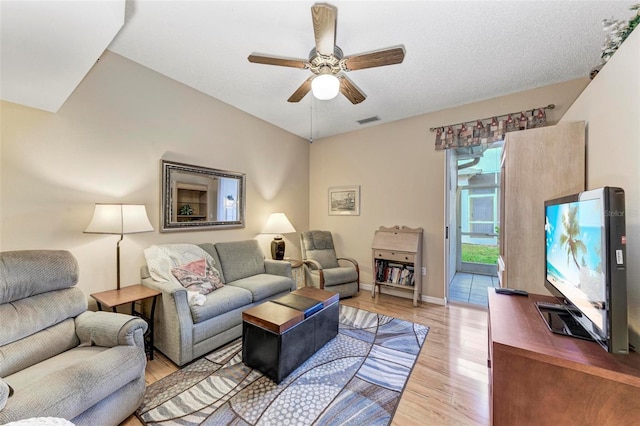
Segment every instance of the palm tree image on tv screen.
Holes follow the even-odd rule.
[[[586,304],[596,308],[603,306],[606,299],[603,283],[604,281],[602,240],[603,228],[600,222],[600,213],[602,209],[600,200],[589,200],[578,203],[572,203],[549,206],[547,210],[546,224],[547,248],[547,279],[555,286],[569,292],[578,300],[582,299]]]
[[[569,208],[568,214],[562,216],[562,224],[565,232],[560,237],[560,242],[563,247],[566,247],[567,255],[570,255],[577,268],[581,268],[576,258],[577,254],[581,252],[586,252],[586,245],[579,239],[580,235],[580,227],[576,218],[578,209],[577,205]]]

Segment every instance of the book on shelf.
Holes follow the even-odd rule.
[[[414,268],[413,265],[399,263],[381,259],[376,259],[375,268],[375,276],[377,282],[408,286],[415,286]]]

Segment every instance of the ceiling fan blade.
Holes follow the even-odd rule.
[[[340,77],[339,75],[340,83],[340,91],[353,105],[358,104],[364,101],[366,97],[355,85],[352,81],[342,74]]]
[[[405,55],[404,47],[393,48],[365,54],[351,56],[345,59],[345,65],[348,71],[370,68],[395,64],[402,63]]]
[[[255,55],[248,55],[249,62],[262,64],[282,66],[304,69],[307,67],[307,62],[303,60],[297,59],[290,59],[267,56]]]
[[[316,51],[323,56],[329,56],[334,54],[336,30],[336,25],[337,9],[332,6],[324,4],[317,4],[312,7],[312,16],[316,46]]]
[[[287,101],[292,103],[299,102],[311,89],[311,81],[313,80],[314,76],[312,76],[305,80],[299,88],[293,93]]]

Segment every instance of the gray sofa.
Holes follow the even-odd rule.
[[[289,262],[266,259],[256,240],[199,244],[199,246],[213,257],[214,265],[219,272],[224,286],[206,295],[206,300],[202,306],[188,304],[187,290],[175,282],[158,282],[151,277],[146,266],[141,268],[142,284],[162,292],[156,307],[154,326],[154,346],[179,366],[183,365],[242,335],[242,312],[247,308],[286,294],[295,289],[296,284],[292,277],[291,266]]]
[[[77,425],[117,425],[131,415],[140,404],[145,392],[145,376],[146,358],[142,338],[148,326],[142,319],[122,314],[87,311],[87,297],[75,285],[78,279],[78,266],[75,258],[68,251],[48,250],[26,250],[0,252],[0,424],[35,417],[50,417],[65,418]]]

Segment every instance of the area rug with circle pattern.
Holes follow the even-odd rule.
[[[148,386],[143,403],[135,414],[146,425],[389,425],[405,386],[429,331],[425,326],[351,307],[340,305],[339,334],[281,382],[276,384],[261,373],[244,365],[240,338]]]

